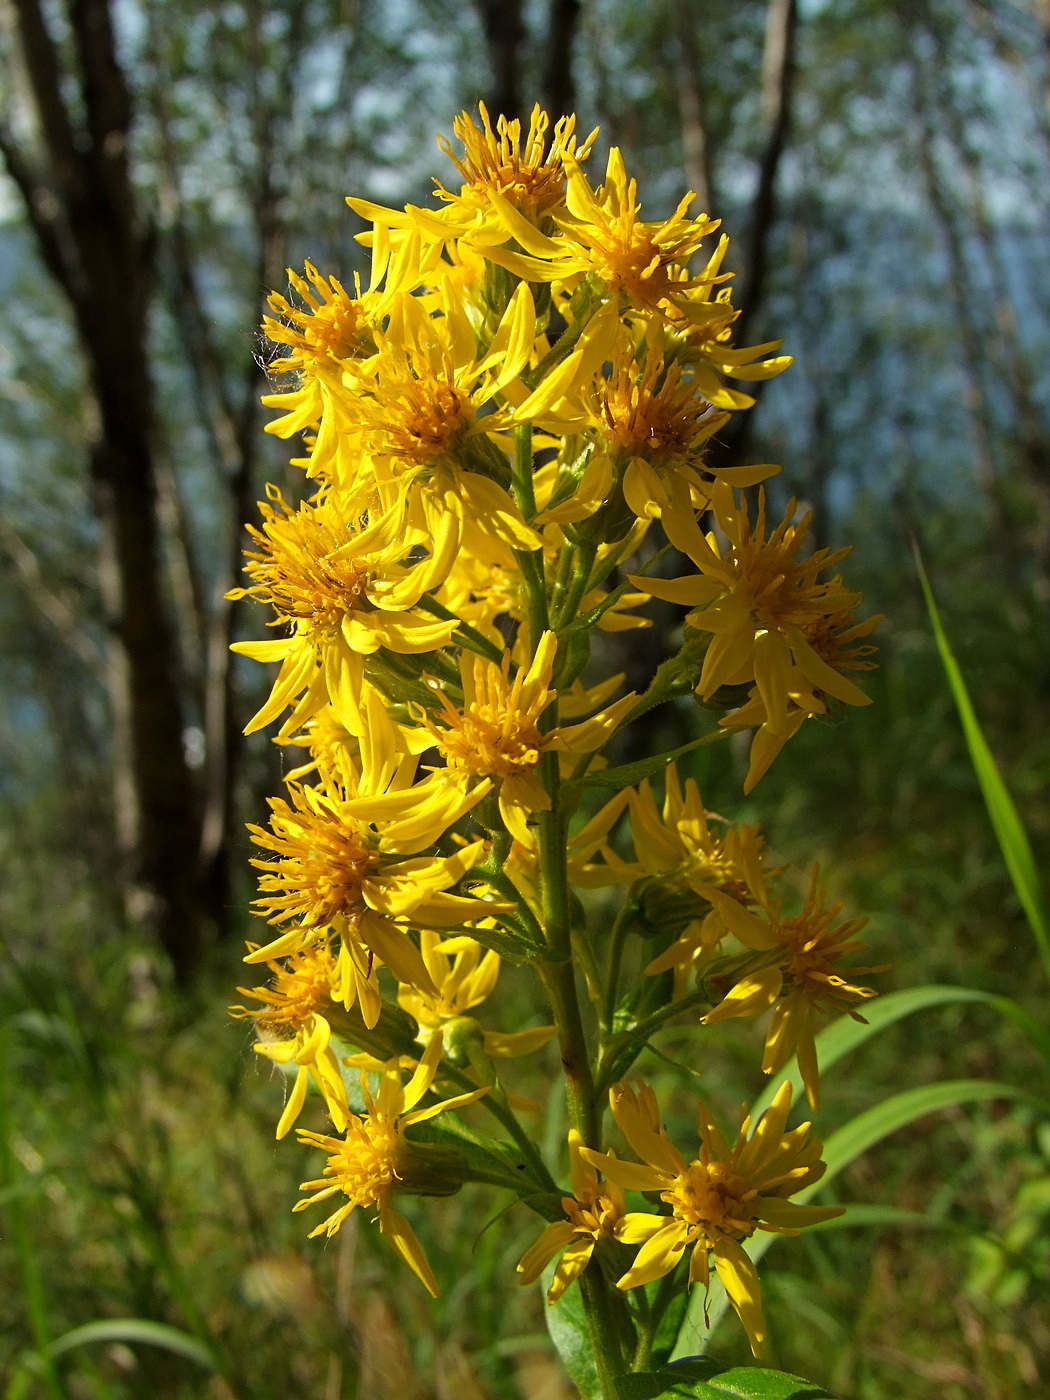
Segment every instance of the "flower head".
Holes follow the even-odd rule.
[[[871,700],[843,671],[871,664],[846,648],[834,649],[833,637],[843,636],[862,595],[847,591],[839,576],[821,580],[820,575],[842,559],[848,550],[819,549],[801,558],[810,516],[794,522],[795,502],[790,502],[782,522],[767,533],[764,492],[754,526],[728,486],[717,482],[711,489],[716,520],[729,542],[724,554],[714,533],[704,536],[684,498],[681,510],[665,512],[664,523],[671,542],[690,557],[701,572],[672,581],[632,575],[632,582],[654,596],[694,607],[685,620],[689,626],[712,634],[696,691],[707,700],[722,686],[753,685],[764,723],[783,741],[809,712],[825,711],[824,695],[846,704],[867,705]],[[878,619],[868,620],[849,640],[868,633]],[[817,640],[830,660],[819,654],[812,639]]]
[[[618,1282],[619,1289],[634,1289],[674,1270],[687,1249],[691,1250],[690,1281],[710,1286],[710,1257],[745,1328],[756,1358],[763,1355],[765,1332],[758,1275],[741,1243],[759,1229],[784,1235],[843,1213],[841,1208],[800,1206],[787,1198],[819,1181],[825,1170],[820,1142],[811,1136],[809,1122],[785,1133],[792,1093],[790,1084],[785,1084],[751,1131],[751,1119],[744,1116],[735,1143],[727,1142],[702,1102],[699,1106],[700,1153],[688,1162],[670,1140],[660,1121],[656,1099],[650,1087],[620,1082],[609,1094],[616,1123],[645,1166],[620,1161],[614,1156],[582,1148],[582,1157],[623,1188],[658,1192],[671,1214],[627,1213],[616,1230],[619,1240],[642,1246],[631,1269]]]
[[[708,895],[731,932],[747,946],[766,955],[752,971],[746,974],[703,1020],[707,1024],[735,1017],[759,1014],[784,996],[775,1009],[766,1038],[762,1069],[775,1074],[795,1052],[811,1106],[816,1112],[819,1102],[819,1075],[814,1038],[821,1010],[846,1011],[857,1019],[856,1004],[876,996],[876,991],[849,979],[862,975],[884,971],[886,967],[840,968],[843,961],[866,947],[854,937],[868,920],[838,920],[842,904],[828,905],[826,891],[819,885],[819,867],[814,867],[805,904],[797,915],[786,915],[765,888],[752,890],[756,907],[748,908],[713,889]]]
[[[410,921],[441,925],[456,924],[506,910],[508,906],[446,893],[481,856],[482,843],[475,842],[451,857],[406,857],[390,851],[390,845],[421,849],[466,809],[454,793],[432,794],[424,819],[415,811],[398,821],[407,794],[398,786],[387,792],[351,793],[329,774],[315,786],[288,784],[293,803],[271,798],[270,829],[249,825],[255,843],[276,856],[276,860],[255,858],[252,863],[262,871],[256,909],[272,923],[293,925],[265,947],[250,953],[245,961],[260,962],[295,953],[327,932],[340,940],[335,979],[338,999],[348,1008],[357,996],[367,1026],[374,1027],[380,1010],[374,973],[377,958],[400,980],[430,993],[435,990],[419,951],[406,932]],[[410,802],[419,802],[419,788],[407,790]]]
[[[723,831],[711,827],[712,819],[722,825],[723,819],[712,817],[705,810],[695,779],[687,779],[683,792],[674,764],[668,766],[665,776],[665,796],[662,812],[657,808],[648,780],[629,792],[632,831],[638,859],[649,880],[642,893],[643,905],[666,912],[676,904],[686,915],[694,915],[682,935],[644,969],[649,975],[675,970],[675,996],[681,995],[689,972],[698,958],[711,952],[725,935],[727,926],[717,907],[712,907],[707,891],[713,886],[731,899],[745,904],[756,900],[753,889],[763,890],[769,873],[765,867],[764,839],[758,825],[728,824]]]
[[[457,195],[437,184],[437,194],[444,202],[486,215],[493,210],[492,194],[507,202],[517,213],[538,224],[546,215],[563,206],[566,178],[565,159],[586,160],[598,131],[593,132],[582,144],[577,145],[575,115],[557,119],[548,145],[547,136],[551,118],[536,104],[531,113],[527,135],[523,142],[521,121],[499,115],[494,130],[485,103],[479,103],[480,126],[467,111],[453,119],[453,133],[463,145],[463,156],[457,156],[447,138],[438,136],[438,145],[456,167],[465,182]]]
[[[466,1106],[488,1092],[483,1088],[420,1108],[416,1107],[431,1088],[443,1048],[440,1034],[432,1040],[407,1084],[403,1082],[398,1060],[386,1062],[377,1094],[373,1098],[365,1072],[360,1077],[367,1111],[363,1114],[348,1113],[343,1139],[299,1129],[300,1142],[324,1149],[329,1156],[321,1178],[304,1182],[300,1189],[311,1193],[292,1208],[298,1212],[340,1193],[348,1199],[309,1234],[333,1236],[353,1210],[360,1206],[376,1210],[381,1232],[433,1296],[439,1294],[434,1274],[409,1223],[390,1203],[397,1190],[423,1190],[426,1195],[459,1189],[455,1179],[445,1185],[427,1180],[426,1144],[413,1144],[404,1130],[441,1113]]]
[[[261,1008],[230,1007],[231,1014],[239,1018],[251,1017],[262,1037],[253,1050],[279,1064],[296,1064],[297,1074],[276,1129],[277,1139],[283,1138],[299,1116],[305,1102],[309,1081],[313,1080],[337,1129],[343,1129],[349,1109],[338,1062],[329,1045],[331,1032],[328,1017],[332,1008],[338,963],[325,938],[288,957],[283,963],[271,960],[267,962],[272,974],[271,987],[237,988],[243,994],[264,1004]],[[257,950],[257,945],[248,943],[250,953]]]
[[[578,724],[542,730],[540,720],[556,694],[549,688],[558,644],[553,632],[545,632],[529,667],[510,677],[510,656],[507,652],[501,666],[464,651],[460,663],[464,700],[463,707],[454,706],[444,694],[439,694],[440,708],[431,715],[420,711],[419,717],[447,762],[448,779],[470,785],[481,779],[498,782],[500,811],[507,828],[519,843],[528,844],[527,816],[548,808],[550,800],[538,777],[537,768],[544,751],[589,752],[600,746],[635,702],[633,692]]]
[[[582,1154],[583,1138],[576,1129],[570,1129],[568,1138],[572,1195],[561,1199],[566,1219],[549,1224],[517,1264],[520,1285],[526,1286],[536,1281],[553,1258],[562,1254],[547,1293],[547,1303],[554,1304],[587,1267],[596,1245],[602,1239],[614,1239],[625,1214],[624,1190],[612,1181],[600,1181],[598,1174]]]

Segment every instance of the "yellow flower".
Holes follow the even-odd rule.
[[[538,720],[556,696],[549,688],[558,642],[553,632],[545,632],[528,669],[520,668],[511,681],[509,652],[500,666],[465,651],[459,659],[464,699],[463,708],[454,707],[444,694],[438,694],[440,708],[432,716],[419,709],[418,717],[447,762],[447,781],[475,787],[477,778],[499,781],[499,810],[508,831],[521,843],[528,844],[527,817],[548,808],[550,799],[539,780],[537,768],[544,751],[588,753],[602,745],[637,698],[631,693],[579,724],[541,732]]]
[[[511,906],[445,893],[482,857],[483,841],[463,847],[455,856],[403,858],[399,851],[424,848],[467,808],[461,796],[444,790],[425,803],[425,821],[416,810],[398,820],[407,793],[418,804],[420,789],[393,788],[386,792],[350,793],[330,774],[315,786],[289,785],[293,804],[271,797],[270,831],[252,824],[248,827],[256,844],[276,855],[277,860],[252,859],[262,873],[256,909],[274,925],[294,921],[292,927],[245,959],[252,964],[295,953],[329,930],[341,941],[336,971],[337,997],[348,1009],[357,995],[367,1027],[375,1026],[380,1006],[374,971],[377,957],[399,980],[432,992],[434,987],[418,950],[407,934],[410,924],[449,926],[507,911]]]
[[[524,1287],[536,1281],[553,1258],[560,1253],[561,1257],[547,1293],[547,1303],[554,1304],[587,1267],[596,1244],[602,1239],[613,1239],[625,1215],[624,1191],[613,1181],[600,1182],[598,1175],[581,1154],[584,1139],[576,1129],[570,1129],[568,1136],[571,1180],[573,1195],[561,1198],[566,1220],[549,1224],[518,1263],[519,1283]]]
[[[480,128],[467,111],[453,119],[453,132],[464,147],[462,158],[456,155],[446,137],[438,136],[438,145],[458,169],[465,183],[457,196],[437,183],[437,195],[446,203],[488,216],[493,206],[492,193],[507,201],[515,211],[537,224],[552,211],[563,207],[566,178],[565,159],[586,160],[597,134],[597,128],[578,148],[575,135],[575,115],[558,118],[548,149],[546,138],[551,119],[536,103],[531,113],[528,133],[522,145],[520,121],[499,115],[494,132],[485,103],[479,103]]]
[[[381,1232],[433,1296],[439,1295],[433,1272],[408,1221],[390,1205],[397,1189],[412,1189],[421,1148],[406,1137],[406,1129],[446,1111],[467,1106],[488,1091],[483,1088],[421,1108],[415,1107],[431,1088],[443,1048],[439,1035],[433,1039],[408,1083],[404,1085],[397,1059],[386,1063],[377,1095],[372,1098],[366,1073],[360,1077],[367,1110],[363,1115],[348,1114],[344,1139],[298,1130],[300,1142],[325,1149],[329,1157],[321,1178],[303,1183],[299,1189],[315,1193],[297,1202],[293,1209],[297,1212],[341,1192],[349,1199],[309,1234],[311,1238],[321,1234],[332,1237],[355,1207],[375,1208]]]
[[[639,863],[650,878],[657,902],[663,893],[699,896],[709,902],[707,890],[712,885],[732,899],[746,904],[756,898],[751,888],[763,890],[768,873],[764,867],[764,839],[757,825],[730,824],[721,836],[713,833],[695,780],[686,780],[684,795],[673,763],[665,772],[665,796],[662,813],[658,809],[648,780],[629,792],[632,832]],[[675,969],[675,997],[682,994],[689,971],[699,956],[710,952],[723,938],[727,926],[717,907],[692,922],[684,934],[644,969],[649,976]]]
[[[308,261],[305,265],[306,280],[288,268],[289,282],[306,307],[297,307],[277,292],[269,294],[268,304],[281,320],[264,316],[263,330],[272,343],[288,347],[284,356],[270,361],[269,368],[274,373],[297,372],[309,374],[337,367],[344,361],[374,352],[373,327],[375,308],[363,306],[359,295],[351,298],[337,278],[324,276]]]
[[[329,1047],[330,1029],[325,1011],[331,1007],[337,962],[326,940],[322,940],[289,957],[284,965],[271,959],[266,962],[273,975],[271,987],[236,989],[263,1004],[261,1008],[230,1007],[231,1014],[239,1018],[251,1018],[264,1038],[252,1048],[280,1065],[295,1063],[299,1070],[275,1132],[278,1139],[283,1138],[298,1117],[305,1101],[309,1079],[313,1079],[324,1099],[329,1114],[338,1131],[343,1130],[349,1108],[337,1058]],[[257,945],[249,943],[249,952],[256,952]]]
[[[850,618],[862,595],[846,591],[839,576],[823,581],[818,576],[845,556],[848,550],[821,549],[799,560],[810,517],[792,524],[796,504],[790,501],[783,522],[766,535],[765,500],[761,493],[757,522],[752,528],[745,506],[737,506],[731,489],[716,482],[711,491],[716,520],[729,541],[724,557],[714,533],[703,535],[681,491],[681,509],[666,512],[663,523],[672,543],[691,558],[701,572],[670,581],[632,575],[631,582],[654,596],[694,608],[685,620],[690,627],[713,634],[696,691],[707,700],[723,685],[754,684],[769,728],[779,734],[786,732],[799,708],[791,690],[798,694],[797,672],[805,678],[810,695],[826,694],[845,704],[870,704],[870,698],[816,650],[809,637],[827,637],[828,620]]]
[[[747,703],[718,720],[722,726],[758,726],[752,742],[744,791],[748,794],[769,768],[787,740],[797,732],[806,718],[828,712],[827,694],[796,664],[792,664],[786,686],[789,703],[786,719],[768,715],[765,702],[757,687],[752,688]],[[855,625],[849,610],[840,614],[818,618],[802,630],[805,640],[819,659],[836,674],[874,669],[876,663],[868,659],[878,649],[863,642],[884,618],[879,613]]]
[[[609,845],[609,835],[627,806],[627,791],[623,790],[613,797],[581,828],[570,837],[567,846],[567,868],[570,885],[579,888],[603,888],[618,884],[630,884],[643,873],[639,865],[623,861]],[[538,915],[541,908],[537,846],[534,829],[526,828],[527,842],[514,841],[505,866],[508,875]]]
[[[595,193],[576,161],[565,159],[569,173],[565,213],[555,216],[560,232],[552,238],[526,226],[515,231],[524,255],[496,247],[480,248],[484,254],[518,276],[534,281],[558,282],[571,289],[588,274],[598,278],[609,292],[623,296],[630,307],[660,313],[686,302],[688,294],[703,284],[706,273],[691,278],[685,267],[705,237],[719,226],[705,215],[692,220],[685,215],[694,197],[689,192],[669,220],[648,222],[640,220],[636,181],[628,178],[619,148],[610,150],[604,184]]]
[[[465,244],[503,244],[517,237],[519,224],[551,229],[551,215],[564,211],[567,161],[584,161],[589,154],[598,130],[577,145],[575,115],[558,118],[548,146],[549,116],[536,105],[531,114],[528,132],[523,143],[521,122],[499,115],[494,131],[486,106],[479,102],[480,127],[466,110],[453,119],[453,132],[465,149],[458,157],[446,137],[438,136],[438,145],[456,167],[465,182],[455,194],[435,180],[437,196],[447,208],[429,211],[410,204],[403,210],[393,210],[356,197],[346,200],[353,210],[374,224],[374,231],[358,237],[373,249],[373,287],[385,276],[388,284],[412,290],[406,271],[409,259],[395,256],[410,235],[438,252],[447,247],[451,254],[460,254]],[[428,269],[425,258],[419,260],[423,277]]]
[[[819,867],[814,867],[806,901],[799,915],[786,916],[764,888],[751,886],[757,909],[745,909],[742,904],[713,888],[706,893],[730,931],[747,946],[770,956],[735,985],[720,1004],[704,1017],[705,1025],[730,1018],[760,1014],[786,993],[774,1012],[766,1038],[762,1068],[765,1073],[777,1073],[795,1052],[811,1107],[816,1111],[819,1103],[819,1074],[814,1039],[819,1011],[826,1009],[847,1011],[856,1019],[861,1019],[853,1009],[857,1003],[877,995],[873,989],[853,983],[836,970],[841,961],[866,947],[853,936],[868,922],[862,918],[836,923],[842,904],[826,905],[826,892],[819,886]],[[886,971],[885,966],[848,969],[850,977]]]
[[[384,298],[368,293],[351,297],[336,277],[326,278],[307,262],[305,279],[288,269],[290,284],[304,305],[298,308],[277,292],[270,295],[268,304],[280,319],[265,316],[262,329],[272,343],[286,347],[286,353],[270,363],[272,373],[296,373],[300,379],[294,388],[262,397],[263,405],[281,410],[280,416],[266,425],[266,432],[285,438],[319,427],[310,474],[319,475],[332,454],[339,420],[344,375],[375,352],[374,334],[385,313]]]
[[[436,521],[432,530],[421,516],[413,521],[398,507],[361,528],[359,512],[333,491],[292,511],[276,488],[267,488],[273,506],[261,502],[263,529],[247,528],[260,549],[248,552],[245,570],[252,584],[230,590],[229,598],[252,597],[271,606],[276,614],[271,626],[289,625],[289,636],[271,641],[234,643],[232,650],[256,660],[282,663],[268,699],[244,729],[252,734],[276,718],[288,705],[296,706],[288,724],[295,729],[334,696],[346,698],[348,683],[354,697],[349,711],[354,732],[360,733],[359,709],[364,657],[384,648],[406,654],[430,651],[447,644],[457,624],[414,611],[421,596],[445,577],[452,563],[455,538]]]
[[[509,483],[510,468],[506,453],[493,436],[518,421],[518,410],[493,406],[517,380],[532,355],[536,336],[534,303],[528,284],[521,283],[515,291],[484,355],[479,354],[475,332],[454,289],[439,297],[433,315],[420,297],[400,297],[367,374],[358,376],[343,406],[347,427],[340,441],[336,479],[353,506],[367,507],[377,487],[390,500],[396,493],[410,505],[418,499],[431,516],[451,517],[462,532],[465,522],[513,548],[537,549],[539,542],[501,482]],[[540,399],[518,384],[527,422]]]
[[[437,993],[432,995],[409,986],[401,986],[398,996],[399,1004],[417,1020],[425,1033],[441,1030],[487,999],[496,987],[501,967],[501,958],[494,950],[486,949],[468,934],[445,938],[435,930],[423,930],[420,935],[422,956]],[[512,1058],[531,1053],[545,1045],[555,1031],[554,1025],[505,1034],[481,1029],[483,1052],[490,1057]]]
[[[751,1119],[745,1116],[734,1144],[729,1145],[702,1102],[699,1106],[700,1154],[688,1162],[670,1141],[660,1121],[657,1101],[650,1087],[620,1082],[610,1093],[614,1118],[631,1147],[646,1166],[619,1161],[615,1156],[581,1148],[584,1158],[622,1188],[658,1192],[671,1214],[627,1213],[616,1232],[621,1241],[642,1246],[631,1269],[617,1282],[620,1289],[636,1288],[671,1272],[690,1248],[690,1282],[710,1286],[709,1255],[747,1334],[755,1357],[762,1358],[766,1336],[757,1271],[741,1244],[757,1230],[794,1235],[801,1228],[842,1215],[842,1208],[800,1206],[786,1199],[819,1180],[825,1172],[820,1141],[810,1136],[809,1122],[785,1133],[792,1094],[787,1082],[750,1133]]]

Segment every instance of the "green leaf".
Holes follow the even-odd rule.
[[[618,1400],[654,1400],[665,1395],[691,1400],[822,1400],[832,1400],[824,1390],[801,1378],[777,1371],[756,1367],[725,1367],[707,1357],[685,1357],[649,1373],[638,1373],[617,1378]]]
[[[936,984],[931,984],[886,994],[864,1005],[865,1024],[845,1015],[835,1021],[815,1038],[819,1066],[822,1074],[871,1037],[905,1017],[919,1011],[950,1004],[978,1003],[990,1006],[1016,1025],[1035,1046],[1050,1067],[1050,1033],[1012,999],[974,989]],[[768,1107],[784,1080],[792,1080],[796,1101],[801,1094],[802,1084],[796,1061],[792,1059],[785,1069],[771,1079],[753,1105],[752,1116],[756,1117]]]
[[[555,1305],[545,1305],[544,1310],[548,1332],[568,1375],[580,1394],[582,1400],[602,1400],[601,1385],[596,1371],[580,1287],[574,1284]],[[550,1284],[557,1264],[553,1262],[544,1273],[542,1283],[544,1295]]]
[[[719,728],[699,738],[668,752],[631,763],[587,774],[568,783],[565,787],[605,787],[617,790],[634,785],[664,770],[669,763],[698,748],[726,738],[733,731],[728,728]]]
[[[807,1231],[870,1226],[880,1227],[897,1225],[918,1228],[940,1229],[970,1233],[966,1228],[952,1221],[939,1217],[892,1206],[864,1204],[851,1204],[846,1209],[845,1214],[807,1227]]]
[[[925,601],[940,656],[959,715],[971,761],[1013,885],[1039,949],[1045,971],[1050,979],[1050,924],[1035,860],[1024,826],[1002,778],[976,716],[961,670],[951,649],[919,551],[915,544],[914,554]]]
[[[859,1156],[887,1136],[928,1113],[961,1103],[984,1101],[995,1098],[1031,1098],[1025,1090],[1001,1082],[982,1080],[953,1080],[919,1087],[897,1094],[857,1116],[830,1135],[824,1144],[825,1177],[793,1198],[800,1203],[807,1202]],[[704,1294],[695,1288],[676,1344],[676,1352],[692,1351],[705,1337],[710,1337],[729,1305],[722,1284],[713,1278],[707,1309],[711,1327],[704,1322]],[[761,1231],[744,1245],[756,1265],[779,1236]]]
[[[998,1081],[967,1079],[945,1081],[904,1091],[861,1113],[831,1134],[825,1143],[823,1156],[828,1168],[820,1182],[800,1193],[796,1199],[801,1202],[823,1187],[871,1146],[920,1117],[934,1111],[966,1102],[982,1101],[997,1098],[1031,1098],[1026,1090]]]
[[[210,1351],[198,1339],[170,1325],[144,1319],[121,1318],[100,1320],[77,1327],[57,1338],[48,1349],[51,1356],[56,1357],[80,1345],[99,1342],[116,1342],[145,1344],[160,1348],[188,1359],[209,1370],[216,1370],[215,1360]]]

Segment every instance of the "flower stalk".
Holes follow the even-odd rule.
[[[809,1124],[787,1129],[787,1098],[727,1141],[702,1103],[696,1156],[671,1143],[650,1087],[624,1078],[672,1018],[705,1037],[723,1020],[774,1012],[761,1063],[772,1074],[797,1052],[814,1109],[819,1086],[812,1044],[819,1018],[874,994],[854,980],[860,921],[839,918],[816,873],[800,910],[782,890],[759,830],[709,813],[688,770],[690,751],[729,733],[753,730],[746,785],[750,791],[805,722],[863,702],[874,619],[854,620],[859,600],[835,571],[845,551],[806,552],[806,520],[771,523],[762,485],[778,466],[716,467],[705,454],[713,433],[754,402],[734,382],[775,376],[791,363],[775,343],[740,347],[717,222],[682,203],[668,220],[646,220],[618,149],[597,183],[584,170],[595,136],[579,140],[574,120],[456,118],[458,190],[438,185],[434,209],[348,202],[370,224],[368,290],[308,268],[273,298],[265,329],[277,349],[270,433],[304,442],[310,498],[294,510],[271,487],[239,590],[271,607],[273,635],[235,649],[277,669],[270,694],[247,728],[269,727],[290,756],[286,797],[272,798],[269,824],[253,826],[265,938],[245,959],[270,971],[269,984],[244,989],[258,1052],[290,1079],[279,1128],[324,1153],[295,1210],[327,1207],[313,1234],[332,1235],[360,1207],[429,1294],[440,1290],[443,1262],[428,1259],[411,1223],[417,1202],[472,1182],[511,1189],[544,1223],[517,1270],[528,1286],[554,1265],[549,1303],[578,1286],[603,1400],[617,1400],[617,1378],[655,1362],[659,1319],[680,1292],[721,1277],[757,1357],[766,1337],[759,1285],[744,1246],[757,1229],[792,1233],[829,1213],[788,1199],[824,1171]],[[647,627],[653,598],[686,609],[680,643],[639,695],[602,669],[599,635]],[[551,1041],[565,1086],[570,1184],[539,1147],[512,1060],[542,1054]],[[677,750],[618,765],[612,741],[659,705],[695,694],[708,731]],[[538,1024],[502,1025],[493,996],[504,959],[532,969]],[[690,564],[682,578],[656,577],[654,562],[673,549]],[[617,1137],[602,1133],[608,1105]]]

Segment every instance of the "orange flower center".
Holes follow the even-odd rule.
[[[248,993],[270,1004],[253,1015],[253,1019],[259,1027],[277,1032],[283,1036],[291,1036],[309,1022],[315,1012],[322,1013],[332,1005],[331,986],[336,961],[326,947],[291,958],[291,965],[276,972],[271,987]]]
[[[457,717],[456,727],[438,734],[438,743],[450,766],[467,769],[478,774],[505,777],[531,769],[539,762],[545,740],[531,719],[515,711],[491,705],[475,704]],[[446,713],[443,717],[446,721],[452,717]]]
[[[756,1227],[753,1206],[757,1193],[749,1187],[746,1179],[733,1172],[730,1164],[715,1160],[710,1162],[694,1161],[661,1198],[672,1207],[675,1216],[696,1229],[697,1238],[711,1246],[720,1234],[739,1240],[749,1237]]]
[[[571,1197],[564,1197],[562,1203],[568,1220],[580,1231],[590,1234],[596,1238],[603,1234],[611,1236],[616,1225],[622,1217],[622,1212],[615,1202],[602,1193],[585,1202],[580,1202]]]
[[[274,798],[273,837],[255,841],[276,851],[279,858],[275,865],[258,858],[251,863],[265,872],[260,879],[260,890],[266,893],[254,902],[273,923],[295,918],[306,928],[323,928],[339,916],[349,916],[361,907],[363,883],[379,863],[379,856],[371,849],[364,832],[354,818],[292,810],[282,801]]]
[[[469,428],[473,419],[473,409],[469,397],[447,381],[428,375],[422,378],[399,374],[388,383],[381,382],[377,389],[382,401],[374,429],[379,451],[408,464],[429,464],[451,452]]]
[[[397,1165],[399,1144],[399,1134],[392,1124],[367,1116],[349,1124],[345,1141],[337,1151],[331,1154],[325,1172],[357,1206],[376,1206],[384,1204],[390,1193],[393,1182],[398,1179]]]

